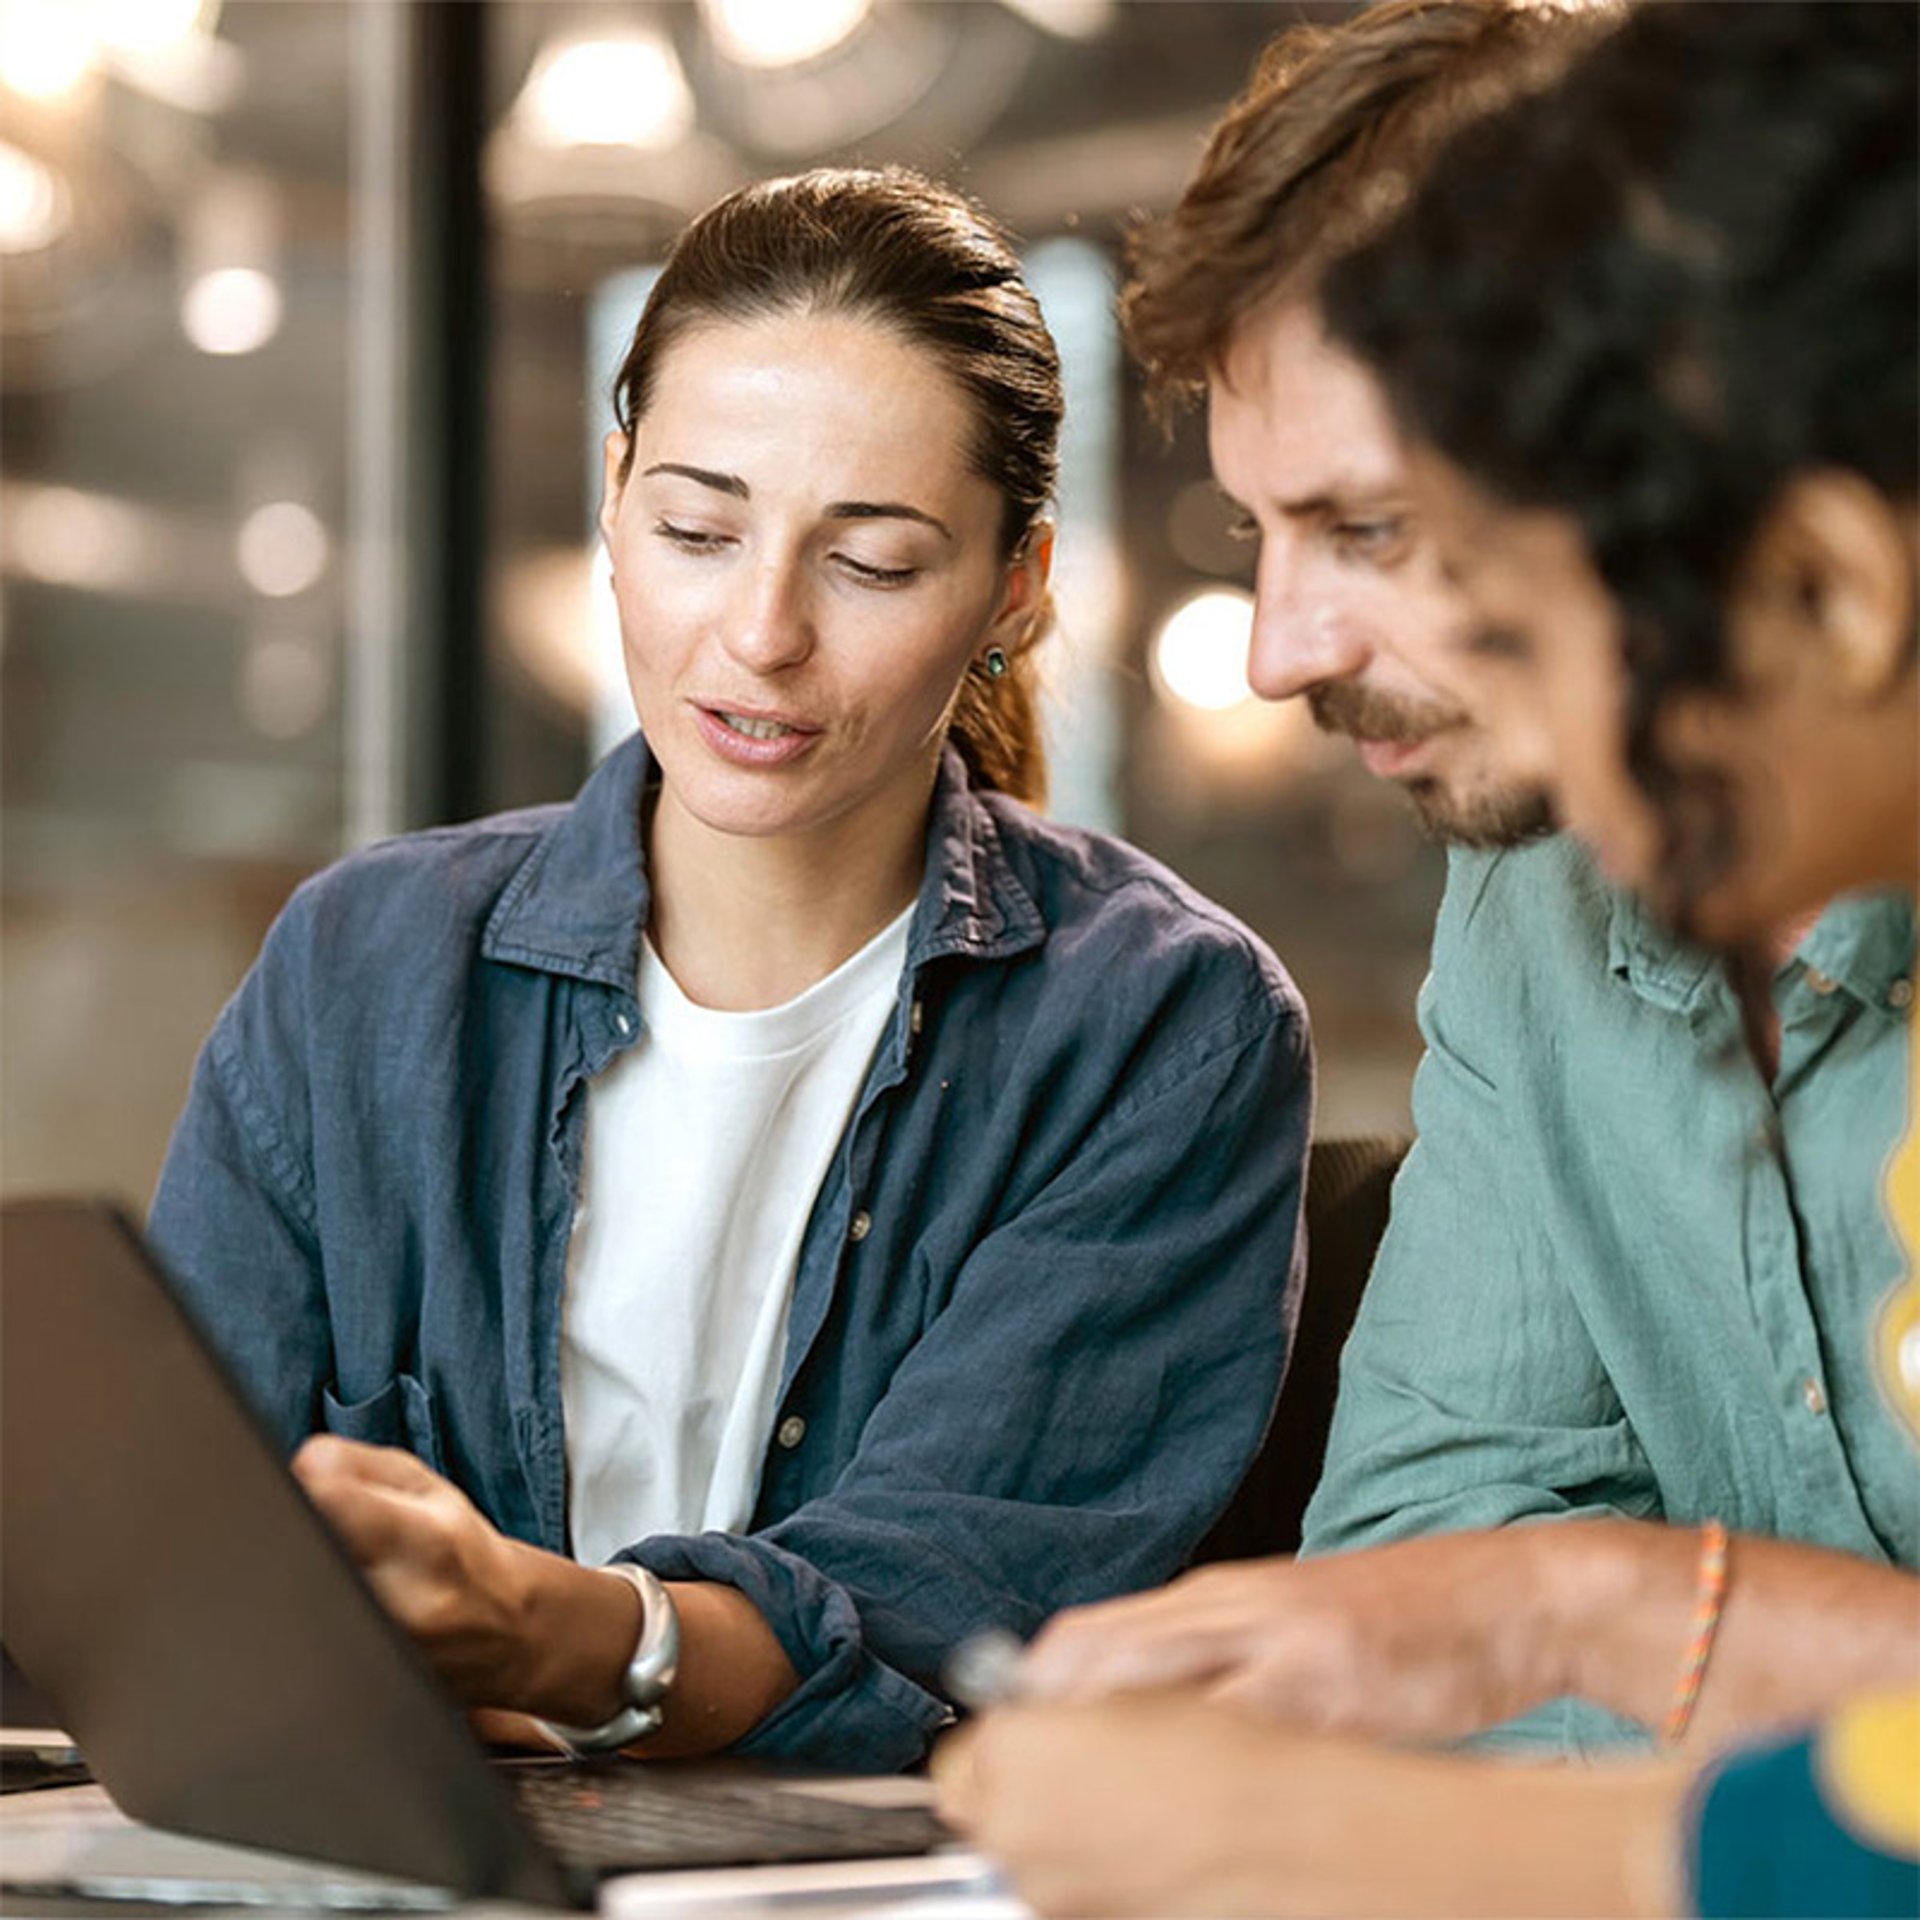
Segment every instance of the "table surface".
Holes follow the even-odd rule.
[[[121,1920],[224,1909],[259,1916],[329,1913],[456,1913],[464,1920],[522,1920],[546,1910],[496,1903],[454,1906],[430,1889],[285,1856],[160,1831],[126,1818],[97,1784],[15,1792],[0,1796],[0,1913],[72,1916],[109,1913]],[[731,1915],[781,1915],[783,1920],[831,1920],[844,1913],[865,1920],[1026,1920],[1027,1909],[998,1889],[987,1863],[971,1852],[956,1850],[919,1859],[649,1873],[616,1877],[601,1888],[599,1911],[620,1920],[724,1920]]]

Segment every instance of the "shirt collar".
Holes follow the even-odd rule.
[[[654,763],[637,732],[603,759],[573,801],[541,836],[509,884],[489,920],[482,942],[483,957],[592,981],[633,993],[637,984],[641,941],[649,915],[650,895],[640,831],[642,797]]]
[[[1912,1001],[1912,977],[1915,953],[1915,930],[1912,900],[1897,891],[1846,895],[1828,905],[1793,957],[1810,972],[1835,982],[1863,1003],[1894,1017],[1905,1018]]]
[[[1674,937],[1643,908],[1634,895],[1612,890],[1608,937],[1610,970],[1645,1000],[1674,1012],[1691,1015],[1713,996],[1723,979],[1712,955]]]
[[[1846,895],[1828,905],[1787,966],[1801,965],[1840,984],[1863,1003],[1900,1018],[1912,1002],[1915,931],[1912,904],[1898,892]],[[1609,930],[1609,965],[1614,974],[1647,1000],[1680,1013],[1692,1013],[1720,984],[1722,976],[1712,956],[1673,937],[1630,894],[1613,893]]]
[[[645,789],[657,770],[638,732],[609,754],[537,843],[507,888],[488,923],[481,947],[484,957],[634,991],[651,896],[639,826]],[[1008,957],[1040,943],[1046,932],[1041,912],[1009,861],[992,810],[971,785],[962,756],[949,744],[943,752],[929,819],[926,869],[909,936],[908,966],[952,953],[986,960]]]
[[[943,753],[930,814],[925,875],[910,937],[908,961],[911,967],[950,953],[980,959],[1006,958],[1037,945],[1046,935],[1045,921],[1033,897],[1010,864],[991,805],[971,785],[967,767],[959,752],[949,743]]]

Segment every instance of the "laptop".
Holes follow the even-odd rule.
[[[389,1618],[286,1468],[274,1443],[179,1303],[133,1225],[107,1204],[25,1200],[0,1207],[0,1620],[6,1645],[122,1810],[150,1825],[426,1882],[464,1896],[586,1907],[604,1875],[660,1866],[731,1865],[920,1854],[949,1838],[921,1799],[730,1763],[490,1759],[410,1638]]]

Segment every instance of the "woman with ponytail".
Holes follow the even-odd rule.
[[[1057,353],[1005,235],[969,201],[907,172],[826,171],[745,188],[694,221],[663,268],[618,376],[601,514],[639,728],[569,804],[412,836],[357,854],[301,889],[206,1046],[155,1204],[152,1229],[187,1293],[374,1587],[464,1700],[579,1749],[679,1755],[731,1747],[849,1768],[908,1765],[951,1716],[939,1675],[953,1643],[988,1625],[1030,1634],[1057,1607],[1160,1581],[1179,1568],[1236,1488],[1271,1408],[1287,1336],[1311,1085],[1305,1014],[1280,964],[1242,927],[1121,842],[1045,822],[1034,657],[1044,635],[1061,392]]]

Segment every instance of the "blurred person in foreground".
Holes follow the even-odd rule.
[[[1007,238],[975,205],[916,174],[828,170],[742,189],[686,230],[649,298],[618,379],[600,511],[640,730],[566,804],[406,837],[356,854],[300,889],[205,1048],[151,1214],[154,1239],[323,1514],[457,1696],[585,1751],[748,1752],[870,1770],[910,1764],[951,1716],[938,1669],[963,1634],[1168,1577],[1225,1504],[1256,1446],[1283,1355],[1310,1090],[1305,1015],[1279,963],[1243,928],[1130,847],[1044,820],[1033,653],[1043,638],[1061,393],[1056,350]]]
[[[1157,1593],[1066,1616],[1041,1634],[1021,1672],[1033,1698],[1090,1699],[1144,1686],[1195,1685],[1278,1721],[1417,1742],[1493,1732],[1498,1745],[1563,1753],[1643,1745],[1669,1711],[1709,1520],[1735,1534],[1727,1628],[1691,1724],[1697,1739],[1813,1712],[1911,1653],[1920,1525],[1908,1451],[1875,1390],[1862,1339],[1896,1259],[1874,1186],[1902,1114],[1913,915],[1895,896],[1802,903],[1765,930],[1766,972],[1721,965],[1606,884],[1572,836],[1546,836],[1545,766],[1503,767],[1475,692],[1449,686],[1442,663],[1466,608],[1416,504],[1407,454],[1378,381],[1325,331],[1316,293],[1328,267],[1378,230],[1451,131],[1552,76],[1618,20],[1471,0],[1399,0],[1338,26],[1283,35],[1218,131],[1178,210],[1140,238],[1126,312],[1132,342],[1161,391],[1204,383],[1215,474],[1260,539],[1250,677],[1269,698],[1303,693],[1455,843],[1420,1012],[1427,1049],[1413,1088],[1419,1136],[1394,1189],[1391,1220],[1346,1350],[1324,1474],[1306,1517],[1303,1558],[1206,1567]]]
[[[1419,659],[1424,672],[1484,718],[1494,767],[1538,782],[1665,922],[1769,968],[1777,927],[1858,889],[1913,899],[1920,876],[1920,679],[1916,678],[1916,558],[1920,543],[1915,317],[1920,301],[1916,15],[1904,8],[1772,5],[1646,9],[1557,89],[1461,136],[1402,225],[1327,278],[1333,328],[1382,365],[1415,448],[1412,495],[1469,615]],[[1086,1706],[1014,1706],[990,1718],[944,1763],[950,1801],[1041,1907],[1069,1912],[1888,1913],[1920,1911],[1920,1609],[1910,1603],[1860,1692],[1817,1724],[1702,1757],[1562,1772],[1380,1750],[1278,1729],[1188,1692]],[[1908,1131],[1894,1156],[1857,1146],[1898,1236],[1878,1307],[1852,1330],[1888,1429],[1920,1438],[1920,1076],[1909,1036],[1902,1048]],[[1730,1570],[1704,1561],[1675,1718],[1691,1716],[1730,1649],[1752,1547],[1736,1540]],[[1812,1588],[1783,1658],[1810,1662],[1856,1620],[1840,1582],[1824,1607]],[[1907,1452],[1903,1492],[1920,1496],[1920,1470]]]

